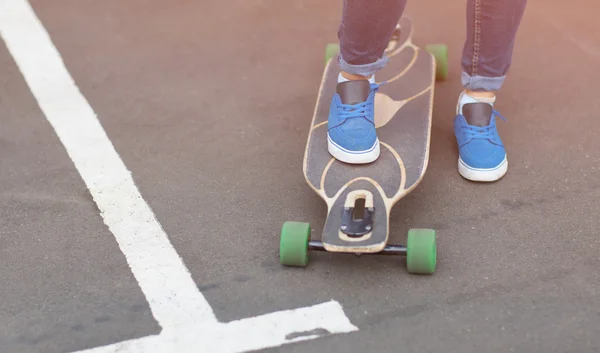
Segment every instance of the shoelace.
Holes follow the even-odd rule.
[[[474,126],[468,125],[470,126],[462,127],[463,131],[469,139],[490,139],[494,137],[494,134],[491,127],[489,126],[482,127],[478,126]],[[500,113],[495,110],[492,110],[492,116],[500,117],[502,120],[507,121],[507,119],[503,117]]]
[[[337,108],[341,110],[339,114],[340,118],[345,119],[355,118],[360,117],[365,117],[367,114],[367,110],[371,108],[371,103],[367,102],[363,102],[356,104],[337,104]]]
[[[341,111],[339,115],[343,120],[354,118],[360,118],[358,117],[366,118],[367,114],[367,110],[372,108],[373,104],[374,103],[366,101],[367,102],[363,102],[355,104],[347,104],[339,103],[336,107]],[[376,93],[380,86],[387,82],[383,82],[373,86],[372,89]],[[369,118],[368,120],[372,122]]]

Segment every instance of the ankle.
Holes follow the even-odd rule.
[[[358,75],[349,73],[342,71],[341,72],[342,77],[349,81],[356,80],[369,80],[374,76],[368,76],[370,77]]]
[[[466,88],[465,92],[467,95],[476,99],[494,99],[495,97],[495,91],[475,91],[467,89]]]

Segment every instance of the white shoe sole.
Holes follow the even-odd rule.
[[[502,178],[507,172],[508,168],[508,163],[506,155],[504,159],[500,165],[494,168],[484,169],[486,168],[475,168],[468,166],[459,156],[458,164],[458,168],[460,175],[467,179],[472,181],[485,182],[491,182],[496,181]]]
[[[379,157],[380,153],[380,146],[379,141],[380,140],[376,139],[375,143],[370,149],[363,151],[350,151],[338,145],[334,142],[331,139],[328,134],[328,150],[331,155],[336,159],[343,162],[351,164],[365,164],[373,162]]]

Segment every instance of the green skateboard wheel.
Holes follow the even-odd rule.
[[[446,80],[448,75],[448,49],[446,45],[440,44],[434,44],[428,45],[424,49],[434,56],[436,63],[436,79],[440,81]]]
[[[436,232],[432,229],[412,229],[408,231],[407,248],[407,268],[409,273],[418,274],[430,274],[434,273],[436,266],[436,259],[437,255],[436,244]]]
[[[338,54],[340,50],[340,45],[336,43],[329,43],[331,44],[327,44],[325,54],[325,64],[326,66],[330,59]]]
[[[310,238],[311,231],[310,224],[299,222],[285,222],[281,230],[280,245],[280,263],[287,266],[292,266],[305,267],[308,263],[308,245]]]

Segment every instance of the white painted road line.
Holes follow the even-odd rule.
[[[261,316],[226,323],[198,325],[180,328],[174,331],[164,331],[158,336],[150,336],[92,349],[81,351],[74,353],[138,353],[159,352],[196,353],[200,352],[223,353],[238,353],[278,346],[285,344],[313,339],[326,335],[352,332],[358,330],[346,317],[341,306],[335,300],[306,308],[272,313]]]
[[[130,175],[97,119],[96,115],[72,79],[51,39],[26,0],[0,0],[0,33],[43,112],[53,127],[100,209],[104,221],[114,235],[130,267],[150,305],[154,317],[162,327],[172,327],[199,321],[217,321],[209,304],[198,290],[189,273],[148,206],[141,196]]]
[[[207,331],[203,335],[207,345],[203,352],[212,352],[235,353],[261,349],[299,341],[313,339],[329,334],[335,334],[351,332],[358,330],[346,316],[340,304],[334,301],[306,308],[272,313],[261,316],[234,321]],[[194,338],[193,341],[185,342],[174,351],[179,352],[180,348],[187,352],[199,352],[188,348],[197,346],[197,340],[195,339],[200,331],[193,328],[184,330],[184,337]]]
[[[139,352],[149,353],[184,352],[240,352],[275,346],[296,341],[316,338],[322,335],[358,331],[350,322],[338,302],[333,301],[310,307],[273,313],[226,323],[218,322],[209,304],[197,288],[190,274],[149,207],[138,191],[129,172],[106,135],[93,110],[80,92],[65,66],[60,55],[27,0],[0,0],[0,33],[38,104],[57,134],[96,202],[106,225],[114,235],[146,299],[155,318],[163,329],[161,334],[123,342],[86,351],[103,353],[114,352],[128,353]]]

